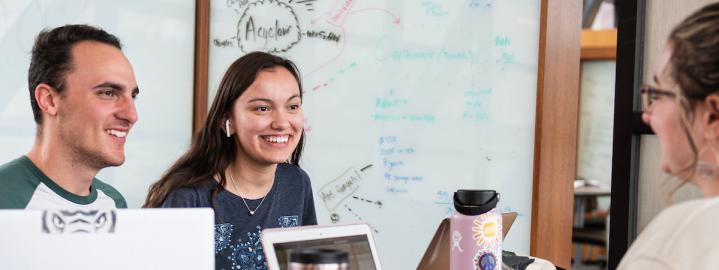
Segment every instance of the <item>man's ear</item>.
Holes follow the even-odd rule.
[[[58,109],[59,93],[52,87],[44,83],[40,83],[35,89],[35,96],[36,102],[41,110],[45,113],[53,116],[57,115]]]

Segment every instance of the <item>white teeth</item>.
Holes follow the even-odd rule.
[[[121,138],[123,138],[127,136],[127,132],[126,131],[122,131],[109,129],[105,131],[110,135]]]
[[[269,142],[278,143],[284,143],[288,142],[289,138],[288,136],[279,136],[281,137],[273,136],[267,136],[265,140]]]

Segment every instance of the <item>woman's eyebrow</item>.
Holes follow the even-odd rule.
[[[300,96],[301,95],[298,94],[294,95],[289,98],[288,97],[288,101],[289,101],[296,98],[300,98]]]
[[[272,101],[271,99],[265,98],[253,98],[248,101],[248,103],[257,102],[264,102],[271,103]],[[300,98],[300,96],[298,95],[294,95],[287,99],[287,101],[288,101],[292,100],[296,98]]]
[[[269,99],[265,98],[253,98],[248,101],[248,103],[257,102],[265,102],[269,103],[273,102]]]

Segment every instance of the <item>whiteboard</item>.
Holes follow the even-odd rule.
[[[66,0],[24,1],[0,0],[0,76],[3,86],[0,91],[0,165],[27,153],[34,143],[35,127],[30,106],[27,78],[31,50],[36,36],[43,29],[69,24],[85,23],[100,27],[119,37],[123,45],[123,51],[132,64],[141,93],[136,101],[139,120],[130,132],[125,148],[126,161],[123,166],[103,169],[97,177],[115,187],[125,196],[129,207],[140,207],[144,201],[148,188],[187,148],[190,142],[192,118],[194,33],[195,2],[191,0],[142,0],[122,1]]]
[[[272,52],[289,58],[298,64],[303,78],[306,145],[301,165],[311,176],[319,224],[366,222],[373,228],[383,266],[388,269],[410,269],[416,266],[441,220],[452,213],[451,196],[456,189],[496,189],[501,193],[500,208],[504,211],[515,211],[520,214],[504,244],[504,248],[528,255],[530,230],[540,2],[536,0],[499,1],[495,0],[407,0],[403,1],[355,0],[214,0],[211,9],[209,96],[213,97],[222,75],[232,61],[252,50]]]
[[[612,151],[614,118],[614,93],[616,62],[612,61],[582,61],[581,66],[581,79],[580,83],[581,95],[578,128],[577,161],[577,178],[582,179],[596,180],[607,188],[611,186]]]

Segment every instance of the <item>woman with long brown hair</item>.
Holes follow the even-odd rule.
[[[719,269],[719,234],[717,228],[719,219],[719,3],[714,3],[703,8],[688,17],[671,32],[659,65],[655,73],[653,86],[644,86],[641,91],[643,100],[643,120],[650,125],[660,142],[662,170],[695,186],[702,191],[704,198],[674,205],[662,211],[641,234],[626,253],[617,269]]]
[[[267,269],[266,263],[259,239],[262,228],[313,225],[317,223],[309,177],[298,165],[302,153],[304,120],[302,109],[302,92],[299,72],[292,62],[283,58],[262,52],[254,52],[241,57],[230,66],[223,78],[202,129],[195,138],[189,150],[156,182],[151,186],[144,207],[212,207],[215,211],[215,249],[217,269]]]

